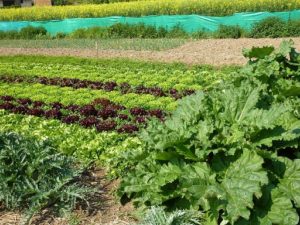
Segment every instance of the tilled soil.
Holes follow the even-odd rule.
[[[241,39],[208,39],[189,42],[180,47],[173,49],[162,51],[145,51],[123,50],[103,50],[79,49],[59,48],[61,49],[53,48],[0,48],[0,55],[40,55],[90,57],[95,58],[127,58],[139,60],[169,62],[180,62],[188,64],[208,64],[217,66],[232,65],[243,65],[247,60],[243,57],[242,52],[243,48],[250,48],[253,46],[267,46],[272,45],[278,47],[283,39],[282,38],[276,39],[271,39],[267,38],[263,39],[247,39],[243,38]],[[300,38],[292,38],[295,43],[295,47],[300,51]],[[287,40],[291,38],[284,38]]]

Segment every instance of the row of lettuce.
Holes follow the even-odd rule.
[[[73,18],[90,18],[97,17],[120,16],[136,16],[134,17],[149,15],[185,15],[194,14],[219,16],[230,15],[237,12],[252,12],[275,11],[285,11],[299,9],[300,5],[299,0],[259,0],[261,1],[251,0],[247,1],[239,0],[228,1],[224,0],[192,0],[188,1],[182,0],[154,0],[150,1],[144,1],[124,2],[112,4],[90,5],[62,6],[35,8],[34,7],[28,8],[6,9],[0,10],[0,21],[21,21],[28,20],[32,21],[58,19]]]
[[[118,157],[118,151],[134,147],[140,140],[135,136],[136,132],[144,128],[150,119],[154,117],[162,121],[176,108],[178,100],[186,95],[190,95],[200,89],[207,89],[226,78],[227,71],[232,71],[237,68],[230,67],[217,70],[206,66],[190,67],[180,64],[147,63],[121,60],[99,60],[57,57],[17,56],[13,57],[1,57],[0,70],[0,107],[2,111],[1,118],[1,131],[14,131],[37,138],[50,139],[64,153],[77,155],[83,161],[95,160],[99,162],[112,165],[109,160]]]
[[[180,65],[153,64],[149,63],[134,62],[126,60],[88,60],[72,58],[62,58],[33,56],[23,57],[16,57],[2,56],[0,59],[1,60],[0,69],[0,74],[23,75],[30,77],[38,76],[40,77],[45,76],[51,78],[58,77],[93,81],[110,82],[114,81],[119,85],[126,83],[132,86],[138,86],[142,85],[146,87],[152,87],[156,86],[161,88],[165,91],[173,88],[181,91],[187,89],[192,89],[196,90],[201,88],[218,79],[221,80],[220,77],[225,76],[225,68],[221,70],[213,70],[210,66],[188,68],[188,66]]]

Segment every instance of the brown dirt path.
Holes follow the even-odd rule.
[[[167,62],[180,62],[188,64],[208,64],[217,66],[228,65],[240,65],[245,63],[246,61],[242,55],[242,48],[250,48],[253,46],[260,46],[273,45],[277,47],[283,39],[243,39],[209,39],[189,42],[180,47],[173,49],[162,51],[145,51],[123,50],[99,50],[99,51],[87,49],[83,49],[51,48],[53,49],[45,48],[0,48],[0,55],[18,55],[22,54],[29,55],[42,55],[65,56],[89,57],[96,58],[127,58],[141,60]],[[292,38],[294,40],[296,48],[300,51],[300,38]],[[290,38],[285,38],[285,40],[290,39]]]

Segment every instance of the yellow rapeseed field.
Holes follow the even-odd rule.
[[[0,21],[43,20],[55,19],[74,18],[106,17],[109,16],[132,16],[161,15],[197,14],[219,16],[230,15],[237,12],[249,12],[272,11],[283,11],[296,9],[300,9],[300,0],[150,0],[144,1],[121,2],[108,4],[92,5],[61,6],[21,8],[13,9],[0,9]]]

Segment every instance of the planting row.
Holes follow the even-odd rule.
[[[0,95],[9,95],[13,96],[17,98],[29,98],[35,101],[43,101],[47,103],[58,102],[62,103],[64,105],[69,105],[73,104],[80,105],[86,105],[91,103],[94,99],[99,98],[103,98],[108,99],[116,104],[120,104],[128,108],[140,107],[146,109],[159,109],[167,111],[171,111],[175,109],[177,105],[177,103],[175,99],[168,97],[154,97],[153,95],[145,94],[140,94],[130,93],[122,95],[120,92],[116,91],[107,92],[102,90],[94,90],[82,88],[83,89],[74,89],[69,87],[65,87],[51,86],[39,84],[15,83],[0,83]]]
[[[93,81],[100,81],[105,82],[114,81],[118,84],[127,83],[132,86],[138,86],[142,85],[148,87],[158,86],[159,87],[166,91],[170,89],[185,90],[189,89],[198,90],[205,86],[209,85],[214,82],[226,77],[225,73],[221,70],[213,70],[209,68],[201,68],[179,69],[176,66],[156,69],[143,64],[139,67],[131,62],[111,63],[108,62],[109,67],[98,64],[89,65],[80,62],[76,65],[67,61],[65,62],[45,62],[38,59],[34,62],[25,59],[21,63],[18,58],[11,57],[8,59],[1,58],[0,69],[0,74],[20,74],[28,76],[38,76],[55,77],[74,78],[83,80],[86,79]]]
[[[44,117],[48,119],[56,119],[68,124],[78,124],[86,128],[95,128],[99,132],[115,130],[120,133],[133,133],[139,130],[140,127],[145,127],[148,119],[155,117],[161,120],[165,118],[165,113],[161,110],[146,110],[142,108],[136,108],[126,109],[126,107],[114,103],[106,99],[96,99],[90,104],[81,106],[72,104],[73,105],[64,105],[58,102],[55,102],[48,104],[42,101],[33,101],[28,98],[15,98],[7,95],[5,96],[0,96],[0,108],[16,114],[33,115],[33,116]]]
[[[12,114],[7,111],[0,110],[0,132],[15,132],[28,137],[32,137],[41,140],[50,140],[52,144],[65,154],[72,155],[87,163],[91,160],[95,160],[99,163],[111,166],[116,163],[114,159],[123,151],[125,151],[136,148],[141,144],[138,138],[115,132],[97,132],[96,129],[86,129],[76,124],[68,124],[62,123],[58,120],[46,119],[39,117],[16,114]],[[110,173],[114,173],[113,169]]]
[[[0,20],[6,21],[27,20],[33,20],[33,21],[54,19],[77,18],[96,17],[119,16],[134,16],[157,15],[176,15],[181,14],[185,15],[190,14],[213,15],[219,16],[232,14],[236,12],[251,12],[274,11],[281,11],[297,9],[300,7],[300,2],[297,0],[264,0],[260,1],[254,0],[247,0],[249,1],[239,0],[230,1],[224,0],[200,0],[192,0],[188,1],[184,0],[161,0],[156,1],[142,1],[122,3],[95,5],[62,6],[60,6],[37,8],[5,9],[0,11]]]
[[[157,97],[161,97],[168,96],[177,99],[193,94],[196,91],[192,90],[185,90],[181,92],[175,89],[171,89],[166,91],[159,87],[146,87],[142,85],[135,87],[130,86],[128,83],[123,83],[119,85],[113,81],[108,82],[94,81],[76,79],[68,78],[62,78],[58,77],[50,78],[41,76],[41,77],[34,76],[34,77],[23,76],[17,75],[18,76],[4,75],[0,75],[0,81],[4,82],[17,83],[24,83],[22,82],[31,83],[39,83],[45,85],[53,85],[63,87],[70,87],[75,89],[84,88],[89,88],[95,90],[102,90],[110,92],[113,91],[118,91],[122,94],[132,93],[141,94],[149,94]]]
[[[197,90],[202,88],[202,84],[206,84],[202,80],[210,73],[204,72],[198,74],[194,71],[183,72],[177,71],[170,71],[166,70],[162,71],[157,71],[153,70],[145,71],[143,69],[137,70],[132,70],[128,67],[126,72],[123,67],[122,69],[116,68],[108,68],[110,69],[96,67],[84,66],[77,66],[62,64],[42,64],[12,63],[14,62],[6,63],[0,62],[0,74],[13,74],[11,75],[19,74],[29,76],[45,76],[50,78],[57,77],[61,77],[75,79],[87,79],[91,81],[96,81],[109,82],[113,81],[120,85],[123,83],[127,83],[132,86],[138,86],[142,85],[148,87],[156,86],[161,88],[165,91],[172,89],[182,90],[191,89]]]

